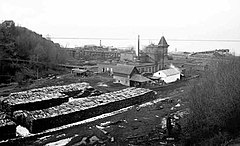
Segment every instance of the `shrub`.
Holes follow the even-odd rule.
[[[225,131],[231,134],[234,134],[240,130],[240,126],[238,123],[240,119],[240,71],[240,58],[234,58],[227,60],[221,60],[213,63],[208,71],[204,74],[202,79],[200,80],[198,84],[193,86],[189,94],[190,112],[184,129],[187,134],[190,135],[190,139],[193,143],[205,140],[205,139],[213,137],[220,132]]]

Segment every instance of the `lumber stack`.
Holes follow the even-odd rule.
[[[96,116],[126,107],[135,104],[141,103],[148,100],[151,100],[154,95],[153,91],[148,89],[138,88],[131,87],[131,88],[124,89],[119,91],[103,94],[102,95],[83,98],[80,100],[75,100],[71,102],[67,102],[57,106],[52,107],[45,109],[30,111],[24,111],[24,114],[20,114],[26,119],[21,120],[26,123],[24,125],[28,128],[30,132],[35,133],[39,132],[56,127],[72,123],[92,117]]]
[[[74,83],[76,84],[72,84],[60,86],[42,87],[44,88],[33,89],[21,92],[12,93],[7,97],[1,101],[1,105],[0,108],[7,113],[7,114],[12,115],[14,111],[21,110],[28,110],[28,111],[41,109],[48,108],[50,107],[59,105],[65,102],[68,102],[69,97],[76,96],[80,93],[86,89],[90,88],[89,84],[87,83]]]
[[[34,110],[46,108],[53,106],[55,106],[68,101],[68,96],[65,95],[61,93],[55,92],[49,93],[39,92],[35,92],[27,91],[25,92],[15,93],[10,95],[5,99],[2,102],[2,110],[8,114],[8,115],[12,115],[13,112],[19,110]]]

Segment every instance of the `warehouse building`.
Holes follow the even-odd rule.
[[[154,77],[159,78],[159,79],[164,81],[165,83],[169,83],[174,82],[178,80],[180,80],[181,73],[178,69],[174,68],[169,68],[171,69],[161,70],[153,74]]]

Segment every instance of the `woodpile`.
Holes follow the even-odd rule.
[[[48,108],[50,107],[59,105],[65,102],[68,102],[69,97],[76,96],[87,88],[89,88],[89,84],[87,83],[76,83],[74,84],[60,86],[42,87],[44,88],[33,89],[21,92],[12,93],[7,97],[3,100],[2,99],[0,108],[7,113],[7,114],[12,115],[14,111],[21,110],[26,110],[28,111],[41,109]]]
[[[46,87],[20,92],[10,94],[8,97],[2,98],[0,108],[10,117],[15,121],[7,120],[2,120],[2,125],[4,125],[4,121],[9,124],[16,129],[16,124],[13,122],[16,122],[21,125],[27,127],[30,132],[33,133],[41,132],[45,130],[76,122],[120,109],[129,106],[151,100],[155,95],[153,91],[148,89],[131,87],[118,91],[102,94],[98,91],[93,88],[87,83],[77,83],[69,85]],[[69,97],[77,98],[82,97],[80,99],[69,101]],[[9,133],[14,129],[8,128],[11,129]]]
[[[122,90],[104,94],[97,96],[87,97],[80,100],[75,100],[71,102],[67,102],[62,104],[58,106],[51,107],[46,109],[30,111],[24,111],[25,116],[22,117],[26,118],[21,120],[25,122],[24,125],[28,128],[30,132],[35,133],[43,131],[52,128],[57,127],[75,122],[106,113],[126,107],[134,104],[138,104],[146,101],[151,100],[154,95],[153,91],[148,89],[138,88],[131,87],[131,88],[124,89]]]

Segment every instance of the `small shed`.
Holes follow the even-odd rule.
[[[73,75],[74,73],[74,76],[79,76],[86,77],[90,75],[90,71],[89,70],[81,69],[75,68],[77,69],[72,69],[71,73],[72,72]]]
[[[133,74],[133,75],[130,79],[130,86],[139,87],[144,87],[148,82],[152,82],[151,81],[149,78],[145,77],[140,74]]]
[[[159,78],[165,82],[165,83],[169,83],[174,82],[181,79],[180,78],[181,73],[178,69],[174,68],[170,68],[172,69],[161,70],[153,74],[154,77],[161,77]]]

